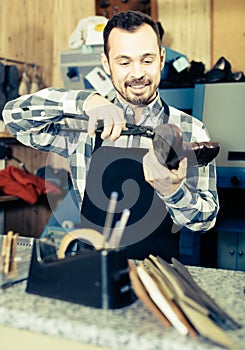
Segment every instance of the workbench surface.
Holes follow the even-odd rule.
[[[186,349],[201,350],[206,349],[211,350],[222,348],[202,337],[193,338],[182,336],[173,328],[165,328],[151,312],[138,300],[126,307],[119,309],[109,310],[92,308],[77,304],[35,295],[26,292],[26,280],[0,290],[0,325],[4,326],[53,336],[59,339],[70,340],[84,344],[112,349],[133,350],[137,349],[146,350],[173,350]],[[238,349],[244,349],[245,339],[245,296],[244,292],[245,284],[245,273],[240,271],[226,270],[197,267],[187,267],[201,288],[205,290],[230,316],[242,326],[239,330],[227,330],[228,335],[238,344]],[[5,329],[1,326],[0,333]]]

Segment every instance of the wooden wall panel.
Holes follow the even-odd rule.
[[[202,61],[208,69],[210,66],[210,24],[211,20],[210,15],[210,0],[158,0],[158,18],[165,30],[165,34],[163,39],[163,43],[165,46],[184,54],[188,57],[188,60]]]
[[[35,174],[38,169],[47,165],[47,159],[49,155],[49,153],[33,149],[29,147],[27,147],[18,143],[19,144],[10,144],[10,146],[12,150],[12,155],[16,158],[23,162],[25,166],[29,172]],[[5,166],[7,167],[11,165],[15,167],[20,167],[20,165],[17,161],[12,159],[13,160],[8,160],[5,162]]]
[[[68,48],[68,44],[69,36],[76,27],[80,19],[95,14],[94,5],[93,1],[88,1],[74,0],[70,1],[64,0],[0,0],[0,57],[12,58],[29,62],[33,62],[41,66],[43,79],[46,86],[63,86],[59,67],[59,60],[60,50]]]
[[[80,19],[95,14],[95,2],[88,0],[86,1],[74,0],[69,1],[65,0],[2,0],[0,3],[0,56],[32,62],[36,63],[42,67],[43,74],[43,79],[46,86],[51,86],[63,87],[62,78],[60,73],[59,60],[61,50],[69,49],[68,44],[69,36],[76,27]],[[158,18],[162,23],[166,31],[163,43],[168,46],[178,51],[186,54],[190,60],[202,60],[209,66],[210,52],[210,31],[209,22],[210,0],[158,0],[158,6],[154,0],[154,13],[157,6],[158,8]]]
[[[244,58],[245,52],[245,0],[212,0],[212,36],[211,41],[212,51],[211,56],[212,64],[215,64],[220,57],[224,56],[231,64],[233,72],[237,71],[241,71],[245,72],[245,62]]]
[[[2,0],[1,3],[0,17],[1,27],[0,39],[1,43],[0,50],[1,57],[16,59],[35,63],[39,65],[43,68],[43,76],[45,83],[49,83],[52,79],[52,69],[51,65],[53,48],[52,31],[52,18],[50,8],[52,2],[46,0],[42,1],[34,0],[14,0],[10,1],[6,0]]]
[[[12,58],[36,63],[42,67],[44,82],[46,86],[63,86],[59,65],[60,50],[69,49],[68,44],[69,37],[78,24],[79,20],[95,14],[95,1],[82,0],[0,0],[0,57]],[[186,54],[189,60],[202,60],[208,69],[222,55],[231,61],[234,70],[245,70],[245,64],[243,58],[245,50],[245,37],[243,24],[245,20],[245,0],[160,0],[151,2],[157,7],[158,17],[166,32],[163,40],[163,44],[177,51]]]

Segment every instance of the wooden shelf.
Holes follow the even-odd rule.
[[[109,2],[107,7],[101,7],[101,2],[100,0],[96,0],[95,5],[96,16],[97,15],[103,16],[109,18],[110,18],[115,14],[123,11],[132,10],[136,10],[140,11],[149,15],[156,21],[158,20],[158,13],[157,2],[156,0],[152,0],[147,4],[142,4],[137,0],[132,0],[128,2],[119,1],[115,0],[112,5]]]
[[[0,203],[3,203],[11,201],[16,201],[20,200],[18,197],[9,195],[0,195]]]
[[[15,137],[11,134],[7,132],[0,132],[0,138],[13,138]]]

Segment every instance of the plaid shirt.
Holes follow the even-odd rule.
[[[69,163],[75,192],[80,206],[83,199],[87,175],[94,145],[94,138],[89,137],[87,133],[87,118],[83,111],[85,101],[92,93],[91,91],[69,90],[62,89],[46,88],[34,94],[22,96],[15,100],[9,101],[5,106],[3,113],[4,120],[11,133],[23,144],[43,151],[54,152],[66,158]],[[205,167],[192,167],[188,168],[187,176],[180,186],[172,195],[164,197],[158,194],[165,204],[175,224],[181,227],[184,226],[194,231],[205,231],[214,226],[219,206],[216,185],[216,171],[214,161]],[[169,107],[170,113],[168,122],[177,125],[182,130],[184,141],[193,142],[209,141],[209,136],[203,124],[195,118],[172,107]],[[138,125],[155,127],[163,122],[164,108],[159,95],[152,103],[144,108]],[[122,135],[113,143],[107,139],[102,144],[122,147],[145,147],[145,138]],[[126,121],[134,124],[134,112],[130,107],[115,99],[114,103],[123,108]],[[69,113],[69,118],[65,117]]]

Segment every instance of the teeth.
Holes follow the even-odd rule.
[[[144,85],[132,85],[133,88],[139,89],[144,87]]]

